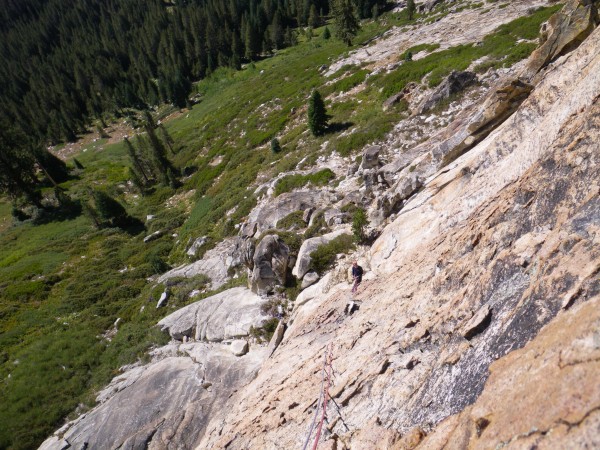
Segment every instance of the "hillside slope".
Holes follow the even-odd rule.
[[[40,448],[194,448],[263,449],[300,448],[315,435],[311,424],[322,415],[323,379],[327,378],[328,409],[319,447],[333,449],[412,448],[597,447],[600,394],[598,385],[600,274],[599,218],[600,54],[597,2],[573,0],[543,26],[542,37],[534,43],[531,30],[557,9],[527,10],[525,2],[515,2],[515,7],[467,2],[447,14],[445,2],[410,30],[411,40],[477,15],[491,21],[473,29],[466,40],[435,42],[425,49],[406,42],[393,52],[398,29],[330,65],[342,67],[324,85],[341,130],[313,142],[295,115],[280,133],[291,152],[260,171],[249,189],[234,194],[250,198],[243,206],[211,204],[210,196],[200,198],[196,209],[223,211],[215,220],[237,230],[199,255],[197,260],[154,278],[167,300],[184,278],[208,274],[215,289],[248,274],[248,287],[235,287],[177,310],[171,303],[158,326],[172,338],[168,345],[152,349],[150,364],[128,366],[97,396],[98,405],[51,436]],[[353,248],[348,241],[350,215],[360,208],[366,212],[372,244]],[[373,141],[367,128],[381,123],[359,115],[381,113],[381,96],[396,89],[399,96],[384,118],[396,121]],[[454,63],[460,71],[488,64],[473,85],[440,101],[439,94],[457,77],[472,77],[449,72]],[[356,258],[368,270],[358,294],[352,297],[348,283],[348,260]],[[187,252],[192,257],[207,241],[207,237],[184,225]],[[220,166],[224,156],[202,148],[203,168]],[[210,189],[236,179],[232,171],[218,172]],[[256,108],[266,118],[279,108],[280,98]],[[352,61],[373,63],[366,73],[342,65]],[[243,119],[238,116],[227,126],[245,136]],[[344,146],[363,149],[362,156],[345,153]],[[359,306],[352,314],[345,311],[350,299]],[[404,54],[414,47],[414,63]],[[505,55],[493,53],[503,43]],[[423,107],[436,98],[437,107]],[[343,125],[344,117],[359,123]]]

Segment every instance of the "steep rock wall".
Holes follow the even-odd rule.
[[[533,92],[514,115],[477,146],[426,181],[424,190],[414,197],[373,246],[372,262],[377,279],[365,283],[360,310],[349,318],[342,313],[349,294],[345,291],[318,297],[299,310],[276,353],[264,363],[256,379],[232,398],[230,405],[212,420],[198,448],[301,448],[317,402],[325,346],[332,344],[334,379],[330,392],[339,407],[332,406],[322,448],[372,448],[373,442],[386,442],[393,448],[415,447],[420,441],[428,448],[441,448],[450,441],[455,448],[488,448],[513,442],[517,449],[523,433],[557,427],[557,435],[537,433],[547,446],[558,447],[571,428],[581,443],[592,444],[597,435],[599,387],[593,375],[597,367],[597,338],[591,311],[600,304],[599,194],[600,83],[600,33],[597,29],[580,47],[549,66]],[[522,415],[512,410],[513,399],[497,395],[501,386],[528,379],[524,386],[536,387],[536,396],[523,397],[518,404],[531,405],[538,396],[553,408],[530,408]],[[546,375],[557,374],[555,365],[535,359],[535,354],[570,358],[573,368],[560,371],[560,381],[547,382]],[[560,346],[554,347],[551,329],[559,324],[586,322],[586,326],[565,331]],[[511,421],[519,423],[508,427],[501,426]],[[535,439],[535,431],[524,438]]]

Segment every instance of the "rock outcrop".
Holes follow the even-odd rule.
[[[170,279],[180,277],[191,278],[202,273],[211,279],[211,289],[219,289],[229,278],[231,270],[239,267],[244,263],[241,259],[242,253],[240,249],[244,242],[239,238],[228,238],[217,244],[213,249],[207,251],[201,259],[190,264],[185,264],[175,268],[163,274],[159,277],[158,282],[162,283],[166,282]]]
[[[326,206],[332,203],[334,199],[331,194],[324,190],[317,191],[300,191],[284,193],[261,204],[252,211],[243,227],[243,235],[246,237],[252,237],[260,234],[269,229],[275,228],[278,221],[296,211],[304,211],[311,208],[316,209]]]
[[[100,404],[74,421],[68,423],[42,444],[41,449],[48,450],[75,448],[131,448],[192,448],[197,445],[215,411],[219,411],[231,393],[248,383],[270,353],[268,347],[248,344],[250,326],[259,327],[268,317],[261,312],[262,299],[245,288],[234,288],[192,304],[168,316],[159,322],[159,326],[177,340],[151,352],[152,361],[146,365],[129,367],[98,394],[97,400]],[[195,342],[176,342],[194,337]],[[220,343],[238,337],[247,338]]]
[[[248,335],[251,326],[260,327],[269,317],[263,313],[261,307],[266,300],[242,287],[237,287],[222,292],[218,294],[196,302],[176,311],[161,320],[158,325],[174,339],[182,341],[185,337],[194,339],[198,341],[207,341],[216,342]]]
[[[161,350],[161,354],[155,357],[155,361],[145,366],[132,369],[117,377],[99,396],[100,405],[73,422],[69,423],[42,444],[41,450],[69,449],[98,449],[193,448],[198,442],[215,411],[220,409],[232,391],[239,388],[249,381],[267,356],[267,347],[255,347],[243,356],[236,356],[224,345],[201,343],[171,345]]]
[[[252,292],[263,295],[271,293],[277,285],[283,286],[286,280],[289,256],[289,249],[280,237],[276,235],[266,235],[260,242],[256,248],[253,257],[253,267],[250,279],[250,283]]]
[[[477,81],[477,77],[475,73],[466,71],[464,72],[458,72],[454,71],[417,107],[416,114],[422,114],[429,111],[439,104],[443,101],[458,93],[463,91]]]
[[[320,236],[308,239],[303,242],[298,252],[296,263],[291,273],[299,279],[302,279],[306,273],[310,270],[311,264],[311,253],[321,246],[330,242],[341,235],[348,233],[347,229],[342,229]]]

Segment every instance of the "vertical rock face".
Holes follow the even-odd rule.
[[[600,409],[598,313],[600,306],[600,152],[600,30],[595,30],[575,51],[555,60],[541,77],[525,89],[532,91],[510,118],[478,144],[423,181],[423,189],[413,196],[374,244],[370,261],[376,279],[364,282],[357,299],[362,302],[360,310],[347,318],[343,313],[348,291],[332,290],[329,295],[321,293],[299,308],[279,347],[248,387],[234,396],[224,412],[216,416],[197,448],[301,448],[317,403],[324,349],[332,343],[335,378],[329,392],[338,405],[328,410],[329,425],[322,444],[331,448],[373,448],[371,429],[386,429],[381,435],[390,446],[431,448],[569,448],[597,447]]]

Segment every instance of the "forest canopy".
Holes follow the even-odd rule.
[[[167,2],[160,0],[4,0],[0,6],[0,50],[3,63],[0,67],[0,116],[39,142],[55,143],[65,140],[74,140],[94,120],[102,120],[104,113],[117,114],[124,108],[142,109],[164,102],[185,106],[192,82],[206,76],[220,66],[240,67],[242,62],[256,59],[273,51],[294,44],[294,28],[319,25],[329,13],[329,0],[186,0]],[[361,17],[368,17],[381,0],[355,0],[356,12]]]

